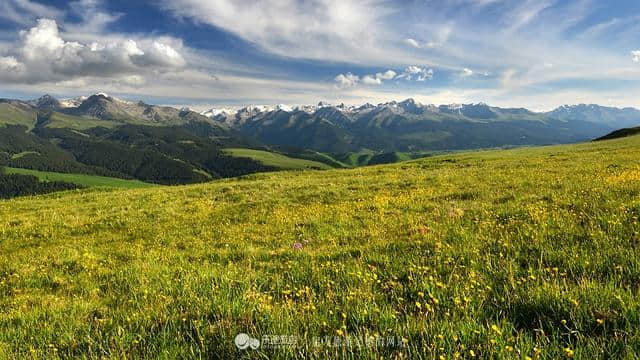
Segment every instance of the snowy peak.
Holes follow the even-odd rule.
[[[201,113],[203,115],[213,119],[223,120],[229,118],[248,119],[257,116],[279,111],[289,113],[304,112],[310,114],[314,114],[318,113],[327,114],[327,111],[337,111],[349,116],[372,111],[389,111],[396,114],[415,115],[423,115],[429,113],[438,114],[447,114],[455,116],[463,116],[471,118],[489,119],[498,117],[497,111],[503,110],[498,108],[493,108],[484,103],[470,104],[428,105],[424,105],[411,97],[400,102],[392,101],[376,104],[367,103],[357,106],[342,104],[334,105],[324,101],[320,101],[317,105],[301,105],[293,106],[281,104],[272,106],[258,105],[260,106],[251,105],[238,109],[226,108],[226,107],[210,109]],[[529,111],[528,114],[534,114]],[[506,111],[511,109],[503,109]]]
[[[83,102],[87,100],[88,96],[80,96],[80,97],[65,99],[60,100],[60,103],[63,108],[72,108],[79,107]]]
[[[208,110],[201,113],[201,115],[206,116],[210,118],[214,118],[219,116],[222,115],[231,115],[235,113],[233,110],[224,108],[218,109],[213,108]]]
[[[293,110],[293,108],[289,106],[283,104],[279,104],[275,106],[275,110],[277,111],[292,112]]]

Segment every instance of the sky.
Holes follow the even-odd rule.
[[[592,103],[620,107],[640,107],[640,0],[219,0],[1,0],[0,5],[0,97],[30,99],[47,93],[62,98],[105,92],[122,98],[160,104],[187,105],[200,108],[255,104],[314,104],[320,101],[351,104],[374,103],[411,98],[426,104],[474,103],[481,102],[504,107],[524,107],[542,112],[566,104]]]

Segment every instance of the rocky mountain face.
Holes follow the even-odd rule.
[[[44,110],[56,110],[62,108],[63,106],[59,101],[50,95],[47,94],[43,96],[36,100],[32,100],[28,102],[30,106],[31,105],[39,109]]]
[[[63,114],[80,117],[112,121],[119,123],[128,124],[163,126],[172,126],[183,125],[192,121],[197,121],[209,123],[218,127],[225,127],[220,121],[214,121],[209,117],[187,109],[178,109],[171,107],[151,105],[141,102],[131,102],[116,98],[104,93],[100,93],[90,96],[71,99],[58,100],[49,95],[27,102],[39,110],[55,111]]]

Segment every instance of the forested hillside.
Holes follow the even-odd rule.
[[[50,182],[40,181],[37,177],[29,175],[7,174],[4,169],[0,167],[0,198],[7,199],[22,196],[46,194],[52,192],[76,189],[82,188],[79,185],[71,183],[58,181]]]

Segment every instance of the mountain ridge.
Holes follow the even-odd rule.
[[[408,112],[415,112],[418,110],[439,111],[447,113],[457,113],[461,114],[475,108],[499,109],[504,112],[517,113],[523,113],[531,115],[540,114],[556,114],[561,115],[562,111],[587,108],[598,108],[610,110],[627,111],[638,112],[640,115],[640,110],[633,107],[625,107],[623,108],[581,103],[573,105],[563,105],[549,111],[533,111],[523,107],[499,107],[489,105],[483,102],[473,103],[427,104],[422,104],[411,97],[402,101],[392,101],[380,103],[376,105],[367,102],[360,105],[352,105],[348,106],[342,103],[335,105],[322,101],[315,105],[246,105],[234,108],[232,107],[211,108],[199,113],[212,118],[214,118],[222,114],[226,114],[232,116],[240,112],[271,112],[279,110],[284,110],[288,112],[293,112],[302,111],[311,113],[324,108],[334,108],[343,112],[351,112],[366,111],[374,109],[387,108],[401,108]],[[288,111],[284,107],[289,107]]]
[[[400,102],[392,101],[375,105],[367,103],[359,106],[333,105],[321,102],[316,105],[297,106],[289,108],[262,106],[247,106],[234,111],[229,109],[211,109],[205,112],[210,118],[269,145],[305,147],[317,151],[337,153],[368,149],[378,152],[437,150],[460,150],[472,148],[556,144],[591,140],[618,129],[640,125],[640,110],[629,108],[622,109],[584,104],[563,106],[548,112],[536,112],[523,108],[499,108],[484,103],[437,105],[424,105],[411,98]]]
[[[49,94],[32,101],[14,103],[9,110],[16,112],[22,111],[20,107],[31,107],[38,110],[37,122],[31,126],[90,128],[100,126],[111,128],[124,125],[175,126],[189,126],[200,135],[243,137],[268,146],[302,149],[337,154],[369,150],[377,153],[439,151],[518,146],[558,144],[592,140],[616,130],[640,125],[640,110],[632,108],[614,108],[591,104],[565,105],[548,112],[536,112],[523,108],[501,108],[482,103],[437,105],[431,104],[425,105],[411,98],[400,101],[391,101],[377,104],[365,103],[361,105],[330,104],[322,101],[315,105],[252,105],[236,108],[213,108],[199,113],[189,109],[147,104],[141,101],[135,102],[120,99],[102,92],[92,95],[59,100]]]

